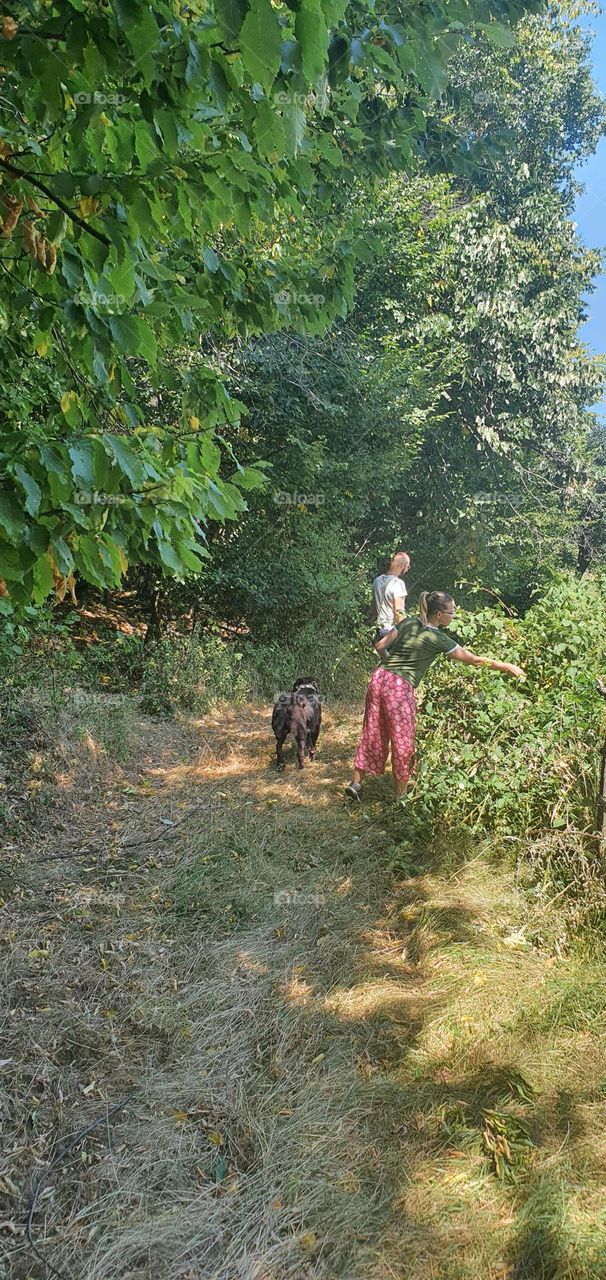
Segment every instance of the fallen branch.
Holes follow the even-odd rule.
[[[147,836],[143,839],[121,844],[115,852],[119,853],[130,849],[134,849],[149,844],[155,843],[163,837],[170,836],[173,830],[181,826],[194,813],[205,806],[204,801],[193,806],[182,818],[171,822],[170,827],[164,827],[155,835]],[[75,850],[46,855],[40,858],[35,859],[35,864],[58,860],[68,859],[74,857],[99,857],[108,852],[101,849]]]

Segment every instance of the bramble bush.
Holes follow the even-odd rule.
[[[478,671],[448,662],[436,664],[426,685],[419,718],[419,768],[414,787],[411,820],[417,826],[439,822],[442,828],[463,826],[473,834],[489,834],[533,840],[549,834],[574,837],[593,831],[603,708],[595,689],[595,678],[606,671],[606,636],[603,625],[606,579],[604,575],[577,577],[561,574],[522,618],[513,618],[494,608],[459,615],[454,625],[461,642],[474,651],[519,663],[528,674],[524,684],[490,671]]]

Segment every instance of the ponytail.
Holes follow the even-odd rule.
[[[438,612],[446,610],[453,603],[453,599],[451,595],[445,592],[439,591],[435,591],[429,592],[425,591],[421,593],[419,600],[419,615],[423,624],[427,623],[428,617],[435,616]]]

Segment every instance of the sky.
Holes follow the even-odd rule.
[[[602,137],[595,153],[588,162],[578,167],[577,176],[585,187],[584,193],[578,197],[574,216],[582,239],[589,247],[606,249],[606,137]],[[588,299],[589,318],[580,331],[582,338],[594,352],[606,353],[606,273],[597,278],[595,290]],[[602,94],[606,95],[606,10],[597,15],[583,17],[580,24],[594,33],[592,50],[593,74],[596,85]],[[596,408],[606,421],[606,399]]]

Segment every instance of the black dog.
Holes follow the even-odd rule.
[[[321,724],[321,705],[317,683],[311,678],[306,677],[295,680],[292,694],[281,694],[274,706],[272,717],[272,728],[276,737],[277,769],[284,769],[283,748],[286,737],[290,733],[296,742],[298,767],[302,770],[304,763],[304,754],[307,747],[310,759],[314,759],[317,740]]]

